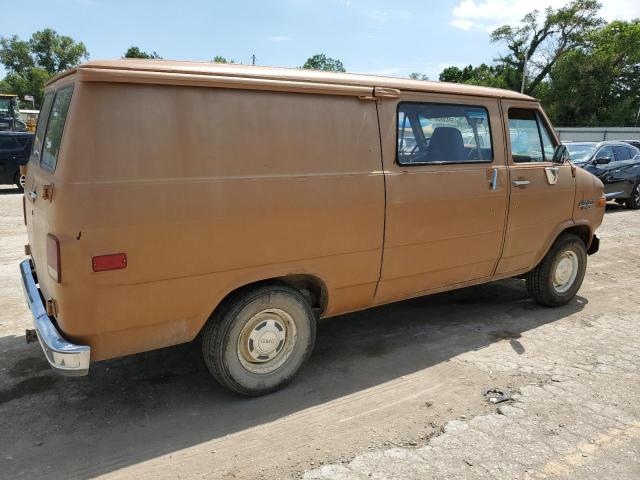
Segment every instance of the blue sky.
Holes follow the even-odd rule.
[[[516,21],[532,8],[562,4],[565,0],[547,0],[532,2],[528,0],[279,0],[247,1],[185,0],[179,1],[149,0],[31,0],[17,3],[13,0],[0,0],[6,18],[0,33],[4,36],[16,34],[26,40],[35,30],[50,27],[85,43],[92,59],[118,58],[133,44],[146,51],[156,51],[166,59],[209,61],[218,54],[242,63],[250,63],[252,54],[256,55],[258,64],[293,67],[302,65],[309,56],[321,52],[342,60],[348,71],[403,76],[415,71],[425,73],[433,80],[445,66],[491,62],[502,47],[490,44],[488,31],[497,26]],[[638,0],[604,0],[606,17],[623,16],[640,9]]]

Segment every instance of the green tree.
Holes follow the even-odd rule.
[[[477,67],[469,65],[461,69],[455,66],[447,67],[439,74],[439,81],[458,83],[472,84],[500,88],[509,88],[510,82],[517,78],[518,76],[513,67],[502,65],[488,65],[483,63]]]
[[[554,121],[559,124],[567,126],[578,125],[584,126],[589,125],[634,125],[636,115],[640,106],[640,19],[629,22],[615,21],[590,35],[586,46],[572,51],[559,60],[551,71],[547,88],[541,97]]]
[[[425,81],[429,80],[428,76],[425,74],[423,74],[418,72],[414,72],[410,74],[409,75],[409,79],[416,80],[420,80]]]
[[[150,59],[163,59],[156,51],[149,53],[142,51],[139,47],[135,46],[130,46],[122,58],[127,58]]]
[[[0,85],[0,89],[5,93],[16,93],[21,99],[26,95],[34,95],[36,106],[40,106],[43,95],[44,85],[49,78],[58,73],[69,69],[88,57],[87,49],[83,43],[74,41],[71,37],[60,35],[53,30],[48,28],[34,33],[29,40],[22,40],[16,35],[0,38],[0,60],[8,73]]]
[[[599,17],[600,4],[595,0],[573,0],[560,9],[547,8],[541,20],[539,11],[535,10],[526,15],[519,26],[505,25],[494,30],[491,35],[492,42],[500,42],[506,45],[508,53],[499,57],[497,62],[519,73],[514,77],[505,78],[510,89],[520,90],[526,61],[529,80],[525,83],[524,93],[532,94],[540,83],[546,78],[557,61],[569,51],[585,45],[590,34],[603,24],[603,20]]]
[[[28,41],[21,40],[17,35],[12,35],[14,36],[0,38],[0,59],[6,70],[13,72],[22,72],[36,65],[32,55],[32,51]]]
[[[328,57],[324,54],[317,54],[307,59],[307,60],[302,67],[303,69],[318,70],[327,71],[342,72],[346,72],[342,62],[339,60]]]
[[[230,64],[235,64],[235,61],[232,59],[228,59],[222,56],[216,55],[212,61],[213,63]]]
[[[35,61],[35,65],[43,69],[52,75],[66,70],[76,65],[82,60],[88,58],[88,52],[83,42],[75,42],[71,37],[60,35],[53,29],[48,28],[41,31],[35,32],[29,41],[31,55]]]

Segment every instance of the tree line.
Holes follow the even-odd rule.
[[[445,68],[439,75],[440,81],[480,85],[520,91],[540,99],[556,126],[632,126],[637,123],[640,112],[640,19],[618,20],[607,23],[599,15],[601,7],[596,0],[573,0],[558,9],[548,8],[543,12],[535,10],[526,15],[518,25],[503,25],[490,33],[490,41],[504,46],[504,51],[493,63]],[[85,45],[50,29],[44,29],[33,34],[29,40],[23,40],[15,36],[0,38],[0,61],[8,74],[0,82],[0,92],[34,96],[36,107],[42,102],[44,85],[49,78],[90,58]],[[320,53],[308,58],[300,68],[317,70],[346,72],[343,62]],[[158,52],[146,52],[134,45],[123,54],[123,58],[162,59]],[[215,63],[235,63],[233,59],[217,55],[211,61]],[[429,80],[424,73],[410,73],[409,78],[420,80]]]
[[[7,73],[4,79],[0,80],[0,93],[12,93],[17,95],[23,103],[25,96],[34,96],[34,107],[39,108],[43,100],[45,83],[52,77],[89,59],[89,52],[83,42],[74,40],[68,36],[58,34],[55,30],[47,28],[34,33],[28,40],[22,40],[16,35],[0,38],[0,62],[4,67]],[[342,72],[346,71],[341,61],[322,54],[318,54],[308,58],[300,68]],[[146,52],[136,46],[132,46],[123,54],[122,58],[163,59],[156,51]],[[214,63],[235,63],[234,60],[218,55],[211,60]]]
[[[595,0],[575,0],[558,9],[548,8],[542,13],[535,10],[525,16],[519,25],[499,27],[491,33],[491,41],[503,45],[507,50],[491,65],[485,64],[446,68],[439,76],[439,80],[444,81],[488,86],[520,91],[540,99],[555,124],[559,126],[635,126],[640,110],[640,19],[618,20],[607,23],[599,16],[601,5]]]

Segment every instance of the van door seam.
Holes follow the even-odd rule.
[[[387,211],[387,173],[384,167],[384,157],[380,119],[379,106],[379,102],[375,102],[377,122],[380,153],[380,158],[383,182],[384,192],[384,205],[383,220],[382,239],[379,274],[375,287],[373,298],[376,299],[381,280],[384,259],[386,235]]]
[[[502,259],[505,247],[510,218],[512,185],[511,180],[511,166],[509,160],[509,151],[507,141],[510,141],[510,136],[507,131],[508,126],[504,115],[502,99],[498,98],[499,111],[504,145],[503,147],[505,170],[507,197],[502,239],[498,257],[493,270],[490,276],[492,279],[495,275]]]

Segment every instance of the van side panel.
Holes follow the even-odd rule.
[[[73,340],[91,345],[93,361],[176,344],[193,339],[219,302],[232,290],[258,280],[294,274],[312,275],[327,285],[328,303],[324,316],[370,306],[380,269],[384,221],[384,183],[375,103],[354,97],[101,82],[77,82],[73,114],[69,119],[64,158],[59,163],[55,188],[56,224],[52,226],[61,243],[63,283],[52,285],[49,293],[58,300],[58,325]],[[127,269],[94,273],[91,266],[92,256],[122,252],[128,255]]]

